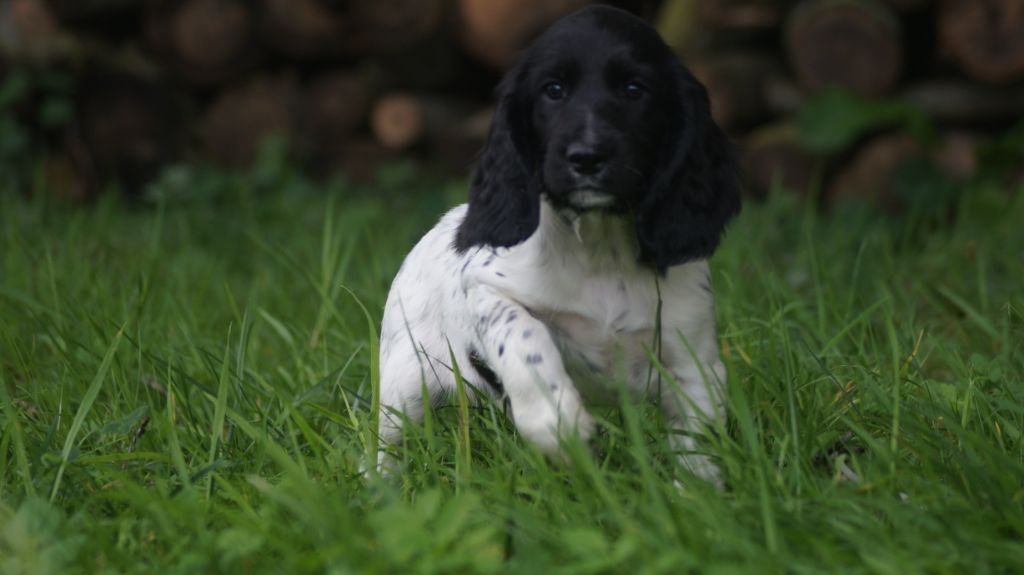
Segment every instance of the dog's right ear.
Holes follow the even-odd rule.
[[[499,88],[499,100],[488,138],[472,176],[468,211],[458,230],[455,241],[456,250],[462,252],[474,246],[508,247],[520,243],[533,234],[539,224],[540,204],[540,183],[536,173],[535,143],[531,133],[529,100],[520,91],[524,66],[521,64],[507,74]]]

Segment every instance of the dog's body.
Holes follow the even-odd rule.
[[[400,440],[402,417],[420,420],[425,402],[435,403],[455,392],[452,356],[471,387],[509,404],[515,424],[524,437],[548,454],[559,457],[561,435],[590,436],[595,425],[584,407],[613,396],[620,381],[637,396],[659,401],[670,423],[687,433],[674,435],[691,470],[714,481],[717,472],[707,458],[692,452],[698,422],[721,415],[720,401],[726,373],[718,354],[711,287],[706,259],[716,247],[726,221],[739,209],[731,149],[709,116],[706,94],[646,24],[618,10],[592,7],[561,20],[539,39],[506,78],[492,132],[473,179],[469,204],[452,209],[419,243],[404,261],[390,292],[381,329],[381,440],[384,446]],[[650,366],[653,353],[676,381],[664,381]]]

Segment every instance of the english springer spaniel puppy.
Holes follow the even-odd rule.
[[[381,327],[379,436],[382,446],[379,465],[393,471],[396,463],[386,447],[400,440],[403,421],[421,421],[425,402],[435,405],[456,393],[452,356],[473,395],[486,394],[507,406],[521,436],[555,459],[561,458],[560,441],[567,434],[586,439],[596,427],[585,407],[614,399],[623,382],[635,396],[657,400],[673,428],[672,438],[684,465],[697,475],[719,485],[717,466],[696,449],[695,436],[706,422],[722,417],[722,392],[727,376],[717,348],[713,300],[707,259],[715,251],[727,222],[740,210],[737,170],[731,145],[711,118],[707,93],[648,24],[624,11],[596,5],[562,18],[539,37],[502,81],[493,125],[472,177],[468,204],[453,208],[409,253],[390,288]],[[673,378],[662,378],[650,365],[654,356]]]

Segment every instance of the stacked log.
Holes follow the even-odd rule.
[[[193,159],[235,170],[251,167],[263,140],[276,137],[289,143],[288,154],[318,176],[374,177],[379,163],[408,158],[456,176],[464,176],[486,136],[492,111],[494,86],[525,45],[556,19],[594,0],[8,0],[0,3],[0,73],[31,84],[9,109],[29,128],[42,171],[70,197],[91,197],[113,180],[129,191],[139,191],[168,164]],[[977,168],[974,149],[1024,116],[1024,5],[1019,0],[607,0],[651,20],[708,89],[714,117],[741,146],[747,190],[756,197],[787,189],[829,202],[852,196],[882,194],[901,164],[923,157],[952,178],[969,177]],[[901,124],[874,125],[836,150],[813,149],[801,129],[808,106],[840,89],[868,102],[901,102],[929,119],[931,134],[911,133]],[[68,95],[53,93],[54,77],[73,86]]]
[[[145,20],[145,32],[147,40],[157,56],[170,71],[187,82],[199,86],[220,84],[240,77],[255,67],[260,57],[255,34],[255,20],[249,5],[241,0],[157,0],[149,5]]]
[[[903,63],[902,39],[899,21],[883,4],[868,0],[820,0],[803,3],[794,10],[787,23],[786,30],[787,51],[798,82],[806,91],[813,93],[832,86],[840,86],[860,95],[880,96],[892,91],[899,79]]]
[[[831,206],[852,197],[866,197],[893,208],[893,182],[905,164],[923,161],[949,179],[970,178],[979,168],[975,152],[985,140],[1024,118],[1024,2],[1011,0],[668,0],[662,16],[671,15],[672,21],[659,26],[690,63],[695,75],[707,85],[715,118],[741,144],[747,192],[759,198],[781,188],[807,194]],[[930,132],[894,111],[892,123],[868,127],[841,150],[817,150],[801,134],[799,122],[808,104],[839,89],[876,108],[878,103],[902,103],[926,119]],[[846,120],[856,122],[860,109],[850,109]]]

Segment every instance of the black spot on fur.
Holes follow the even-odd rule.
[[[479,374],[481,378],[494,392],[500,396],[505,396],[505,390],[500,380],[495,373],[487,364],[475,349],[469,348],[468,353],[470,363],[474,370]]]
[[[542,363],[543,359],[542,355],[538,353],[532,353],[527,355],[525,359],[526,363],[530,365],[534,365]]]

